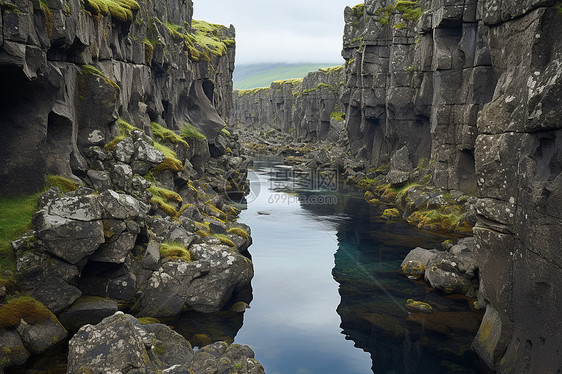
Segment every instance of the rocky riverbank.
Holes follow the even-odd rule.
[[[250,283],[254,273],[248,250],[251,243],[250,228],[235,222],[239,212],[226,193],[244,194],[248,161],[242,158],[236,138],[229,133],[222,117],[230,111],[234,57],[234,29],[192,19],[192,1],[54,1],[39,2],[25,1],[0,1],[0,77],[10,89],[0,92],[4,135],[0,141],[1,218],[0,267],[0,370],[24,364],[30,355],[40,354],[70,336],[69,372],[144,372],[148,370],[170,372],[229,370],[242,373],[264,372],[248,348],[217,343],[194,354],[190,343],[153,318],[172,318],[185,311],[208,313],[231,308],[240,313],[251,298]],[[114,313],[120,310],[142,317],[143,326],[132,316]]]
[[[335,119],[342,119],[346,138],[332,160],[322,157],[319,162],[336,166],[367,187],[369,201],[403,200],[386,212],[387,218],[411,216],[409,210],[419,196],[424,205],[447,200],[464,209],[452,211],[430,208],[431,214],[418,214],[409,220],[428,229],[446,217],[457,232],[472,229],[477,242],[480,283],[479,292],[486,314],[474,346],[490,367],[500,372],[548,372],[560,369],[560,331],[551,332],[550,326],[556,325],[561,297],[557,286],[562,275],[556,253],[562,245],[560,233],[562,227],[560,124],[554,120],[560,108],[561,60],[557,31],[562,27],[559,5],[557,1],[407,1],[369,0],[346,10],[343,48],[345,79],[335,89],[324,92],[332,83],[330,74],[315,73],[301,82],[279,82],[269,88],[234,93],[233,121],[255,128],[265,125],[263,133],[269,134],[271,128],[281,130],[280,140],[290,137],[299,142],[321,140],[317,135],[310,136],[308,117],[301,116],[298,108],[316,108],[316,134],[325,134],[343,127]],[[315,83],[316,91],[322,95],[306,95],[303,86],[307,80]],[[410,188],[403,195],[401,189],[413,182],[423,186],[426,177],[425,187]],[[303,147],[297,147],[294,156],[302,158]],[[334,144],[327,144],[314,158]],[[425,173],[420,181],[416,169]],[[277,115],[277,108],[283,109],[283,115]],[[317,148],[306,143],[306,149]]]

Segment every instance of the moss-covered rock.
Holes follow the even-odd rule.
[[[411,311],[417,312],[428,313],[432,313],[433,311],[433,307],[427,303],[420,301],[415,301],[412,299],[408,299],[406,302],[406,308]]]
[[[392,209],[387,209],[383,212],[382,217],[382,218],[390,221],[395,220],[401,220],[401,215],[397,208],[390,208]]]

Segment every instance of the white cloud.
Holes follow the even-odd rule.
[[[227,0],[194,0],[194,18],[227,25],[233,24],[237,32],[237,64],[260,62],[336,62],[341,61],[342,36],[344,23],[343,18],[343,13],[345,6],[353,6],[360,0],[297,0],[271,1],[241,0],[237,1]]]

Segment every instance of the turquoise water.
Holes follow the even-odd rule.
[[[253,299],[235,339],[237,343],[250,345],[269,374],[355,373],[480,373],[485,371],[469,348],[482,315],[469,307],[472,301],[464,297],[445,297],[434,292],[422,282],[410,280],[398,272],[403,257],[415,246],[432,247],[443,241],[444,237],[420,232],[402,224],[387,224],[379,219],[381,212],[365,203],[360,192],[344,189],[339,183],[337,191],[312,191],[307,178],[288,179],[284,168],[269,160],[257,160],[252,174],[252,191],[247,208],[240,216],[240,221],[251,226],[254,244],[250,248],[256,274],[252,282]],[[403,308],[408,298],[430,302],[438,311],[431,315],[410,314]]]

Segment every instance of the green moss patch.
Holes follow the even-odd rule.
[[[47,175],[46,180],[47,188],[52,188],[54,187],[59,188],[60,191],[64,193],[78,190],[79,184],[69,179],[62,176],[52,175]]]
[[[406,308],[411,311],[418,312],[427,313],[431,313],[433,312],[433,308],[428,304],[424,302],[419,301],[415,301],[409,298],[406,302]]]
[[[193,260],[191,252],[186,248],[182,244],[174,242],[163,242],[160,247],[160,253],[161,257],[167,260],[174,261],[192,262]]]
[[[249,233],[244,230],[240,228],[231,228],[226,231],[230,234],[235,234],[246,239],[250,238],[249,237]]]
[[[142,325],[146,325],[158,323],[162,323],[161,322],[159,319],[152,317],[140,317],[142,318],[138,318],[138,319],[141,324]]]
[[[420,211],[413,212],[407,219],[408,223],[416,226],[420,229],[441,232],[454,232],[464,214],[457,210],[452,211],[454,207],[451,207],[450,212],[443,212],[438,210]]]
[[[212,234],[212,236],[220,240],[222,243],[227,245],[231,247],[235,247],[234,243],[232,241],[227,235],[221,234]]]
[[[135,130],[143,131],[129,123],[121,118],[117,119],[118,129],[118,136],[103,147],[108,151],[113,151],[120,142],[130,135]]]
[[[178,213],[175,207],[171,203],[175,204],[182,203],[182,199],[180,195],[173,191],[161,187],[153,186],[146,190],[149,191],[153,196],[150,201],[157,205],[159,209],[163,211],[171,217],[173,218],[177,217]]]
[[[156,174],[157,174],[165,170],[170,170],[173,172],[178,172],[184,169],[183,163],[177,158],[177,154],[172,150],[168,147],[156,142],[154,144],[155,148],[164,154],[165,158],[161,163],[151,170]]]
[[[223,31],[227,28],[221,25],[208,23],[204,21],[192,20],[189,33],[183,26],[166,22],[165,25],[173,37],[178,39],[182,39],[188,52],[190,59],[194,61],[205,60],[210,60],[212,55],[219,56],[225,55],[229,46],[235,43],[234,39],[223,36]]]
[[[197,128],[192,125],[188,123],[184,123],[183,127],[181,128],[180,133],[181,137],[185,139],[200,140],[206,139],[206,136],[201,133]]]
[[[387,209],[383,212],[382,217],[383,218],[387,220],[397,220],[401,219],[401,215],[397,208],[390,208],[392,209]]]
[[[81,66],[82,72],[82,74],[87,75],[89,74],[98,76],[102,78],[112,85],[118,93],[121,90],[119,85],[115,82],[107,77],[98,69],[93,66],[89,65],[83,65]]]
[[[362,18],[364,14],[364,3],[361,3],[356,5],[352,8],[353,12],[353,16],[357,18]]]
[[[34,324],[43,322],[47,320],[57,321],[56,317],[52,313],[52,312],[41,303],[31,297],[23,296],[9,300],[6,304],[0,306],[0,329],[11,328],[16,327],[20,324],[20,320],[23,319],[29,324],[33,325]]]
[[[180,143],[185,145],[189,148],[189,144],[180,136],[173,131],[162,126],[155,122],[151,122],[151,125],[153,132],[154,137],[173,143]]]
[[[97,15],[105,16],[109,14],[111,15],[112,19],[122,22],[133,22],[133,12],[140,10],[139,4],[133,0],[84,0],[84,6],[92,15],[99,16]]]
[[[344,119],[345,113],[343,112],[339,112],[335,111],[330,114],[330,118],[332,119],[332,118],[338,121],[343,121]]]

